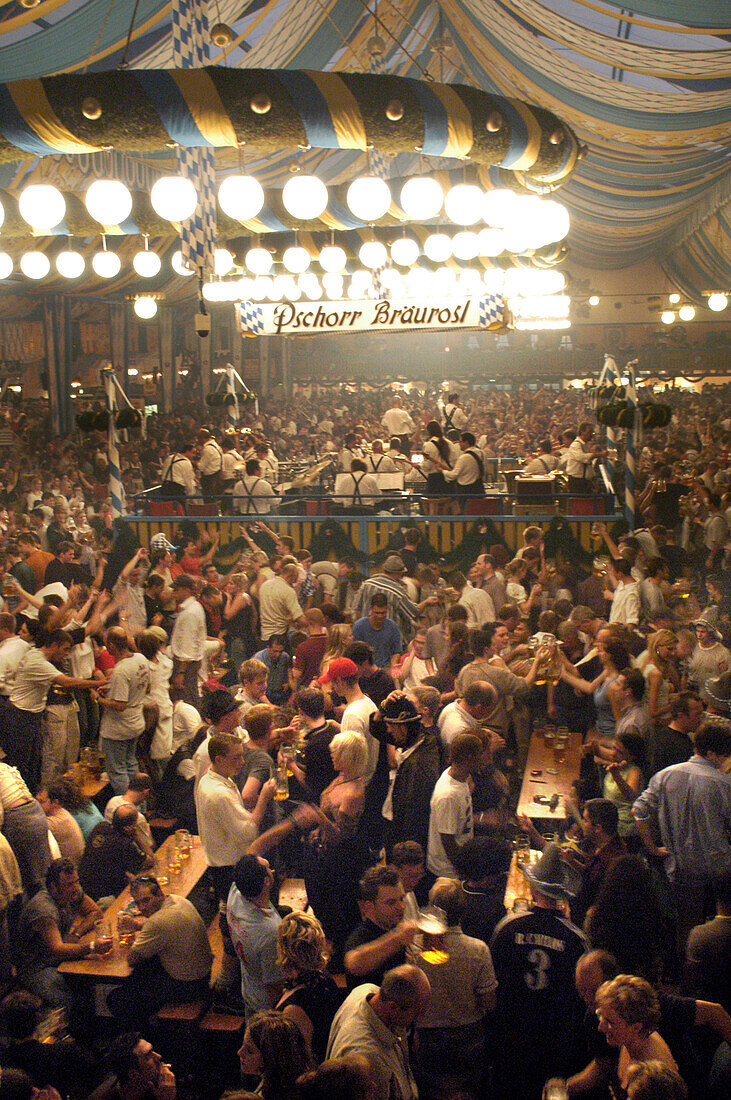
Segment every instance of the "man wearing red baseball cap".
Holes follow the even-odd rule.
[[[379,745],[370,732],[370,715],[376,713],[378,709],[375,703],[363,693],[359,685],[359,670],[355,662],[347,658],[336,658],[330,662],[326,672],[320,677],[320,683],[324,685],[331,684],[336,692],[345,698],[346,706],[341,719],[341,732],[358,732],[364,737],[369,750],[369,762],[367,771],[364,777],[366,782],[370,781],[375,771],[378,758]]]

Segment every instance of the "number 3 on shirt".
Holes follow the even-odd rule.
[[[538,991],[546,989],[549,983],[547,973],[551,965],[551,960],[547,953],[540,949],[536,948],[531,951],[527,957],[529,965],[529,969],[525,971],[524,978],[527,986],[531,989]]]

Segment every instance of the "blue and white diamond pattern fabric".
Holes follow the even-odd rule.
[[[242,334],[249,336],[262,334],[264,330],[264,323],[263,311],[260,305],[250,301],[242,301],[239,306],[239,312],[240,330]]]
[[[208,149],[180,149],[176,152],[179,172],[195,185],[199,200],[194,216],[181,223],[181,250],[183,263],[202,273],[213,271],[217,227],[216,220],[215,151]],[[208,16],[204,0],[172,0],[173,61],[177,68],[199,68],[208,62]]]
[[[492,295],[481,298],[479,304],[479,316],[478,323],[480,328],[486,328],[496,322],[502,322],[503,318],[503,306],[502,299]]]

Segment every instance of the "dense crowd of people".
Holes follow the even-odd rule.
[[[306,392],[247,410],[233,433],[189,413],[148,419],[146,439],[120,442],[127,494],[163,483],[178,500],[235,498],[221,510],[255,514],[228,543],[182,514],[171,538],[152,525],[148,547],[140,547],[109,508],[105,443],[43,438],[40,414],[5,412],[17,440],[0,471],[0,567],[4,603],[0,618],[0,979],[0,1098],[33,1095],[134,1099],[214,1095],[200,1077],[179,1074],[156,1053],[159,1009],[200,1000],[242,1017],[242,1083],[269,1100],[592,1097],[670,1098],[726,1096],[731,1085],[731,510],[729,497],[731,421],[720,394],[673,396],[673,426],[647,435],[638,457],[637,526],[595,524],[593,555],[552,525],[529,524],[513,548],[489,525],[475,524],[458,563],[436,552],[418,515],[411,515],[375,562],[344,542],[300,546],[276,529],[282,463],[332,455],[351,480],[407,469],[431,513],[457,508],[483,488],[493,462],[509,454],[532,476],[562,468],[571,492],[590,492],[608,444],[597,440],[584,391],[403,392]],[[554,835],[516,811],[532,736],[565,728],[581,734],[581,765]],[[62,966],[105,950],[104,909],[129,885],[130,976],[88,1003]],[[187,898],[158,878],[155,853],[164,820],[199,837],[208,870]],[[91,800],[81,782],[95,766],[109,781]],[[294,905],[282,883],[304,882],[306,909]],[[44,1044],[39,1036],[51,1018],[58,1041]],[[523,887],[504,899],[517,864]]]

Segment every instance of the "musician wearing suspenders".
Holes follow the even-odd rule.
[[[211,498],[221,493],[222,481],[223,451],[208,429],[202,428],[198,434],[198,443],[201,449],[198,465],[202,492],[204,497]]]
[[[195,473],[192,460],[195,452],[194,444],[190,443],[182,446],[179,452],[171,454],[163,466],[160,490],[162,499],[177,500],[184,501],[186,497],[195,495],[197,490],[195,479]]]
[[[391,458],[384,453],[383,441],[379,439],[375,439],[371,446],[371,454],[367,457],[367,462],[370,467],[370,471],[374,474],[381,473],[394,473],[399,472],[397,465]]]
[[[276,495],[270,483],[262,476],[261,467],[258,459],[254,458],[248,460],[246,464],[246,474],[234,486],[233,494],[234,510],[240,514],[267,514],[280,503],[280,497]]]
[[[358,512],[372,512],[375,501],[381,495],[378,484],[374,476],[368,473],[366,462],[362,459],[353,459],[349,474],[342,475],[342,482],[337,500],[349,511]],[[352,487],[347,484],[348,476],[352,481]]]
[[[447,401],[442,407],[442,411],[444,422],[444,434],[451,430],[462,431],[466,428],[468,421],[468,417],[459,403],[459,394],[453,393],[448,395]]]
[[[485,491],[484,484],[484,463],[481,453],[477,448],[474,434],[470,432],[461,432],[459,443],[461,454],[452,469],[444,469],[444,476],[447,481],[456,482],[459,504],[464,507],[469,497],[483,496]]]

